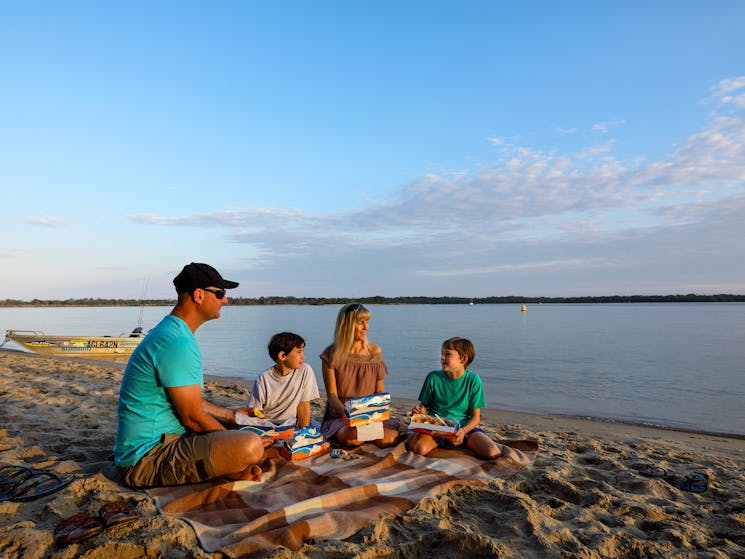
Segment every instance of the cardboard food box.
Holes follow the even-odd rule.
[[[280,451],[281,456],[290,461],[302,460],[325,452],[329,450],[330,446],[329,442],[323,442],[321,443],[308,445],[291,449],[285,444]]]
[[[423,414],[413,414],[408,429],[415,432],[429,435],[435,437],[452,439],[456,438],[455,431],[460,427],[460,423],[445,419],[446,426],[436,417]]]
[[[250,431],[258,435],[263,438],[280,439],[288,439],[293,437],[296,419],[293,417],[278,425],[268,420],[255,417],[250,417],[243,414],[236,414],[236,421],[241,431]]]
[[[303,428],[296,429],[292,438],[285,442],[285,444],[290,450],[299,448],[305,446],[319,444],[325,441],[318,427],[314,426],[307,426]]]
[[[351,398],[345,403],[345,413],[343,417],[345,424],[352,427],[356,427],[376,422],[383,421],[390,418],[390,414],[389,409],[391,401],[390,393],[378,393],[363,397]]]
[[[357,427],[376,422],[381,422],[390,418],[390,412],[386,410],[384,411],[377,411],[370,413],[364,413],[351,416],[344,415],[343,419],[345,424],[351,427]]]
[[[328,450],[331,446],[325,441],[317,426],[308,426],[300,429],[296,429],[292,438],[286,441],[280,451],[280,455],[286,459],[292,461],[308,458],[322,453]]]
[[[368,396],[351,398],[345,403],[345,411],[349,416],[363,413],[369,413],[382,410],[388,410],[391,403],[391,397],[390,393],[385,392],[381,393],[376,393]]]

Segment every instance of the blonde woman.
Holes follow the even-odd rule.
[[[362,304],[354,303],[342,307],[337,317],[333,344],[325,349],[320,356],[327,400],[321,431],[326,439],[331,439],[343,445],[357,446],[363,443],[357,439],[356,428],[347,426],[342,419],[344,412],[344,404],[349,398],[366,396],[385,391],[384,379],[387,375],[387,369],[379,346],[368,341],[367,334],[369,326],[370,313]],[[385,420],[384,425],[384,434],[382,438],[371,442],[379,446],[388,446],[394,444],[399,437],[398,420]]]

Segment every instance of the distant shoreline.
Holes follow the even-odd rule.
[[[297,297],[291,296],[264,296],[256,298],[230,297],[230,304],[236,306],[312,305],[339,305],[355,302],[372,305],[468,304],[583,304],[684,303],[745,302],[745,295],[729,294],[700,295],[695,294],[675,295],[625,295],[562,297],[499,296],[477,298],[448,296],[442,297],[409,296],[395,297],[385,297],[381,296],[350,298]],[[34,299],[29,301],[10,299],[0,300],[0,307],[55,307],[68,306],[72,307],[161,306],[171,306],[175,304],[175,299],[153,299],[145,300],[123,299],[82,298],[81,299],[47,300]]]

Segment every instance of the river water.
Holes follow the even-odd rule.
[[[439,367],[440,342],[455,335],[473,340],[477,354],[471,369],[482,376],[488,407],[526,412],[583,416],[726,433],[745,434],[745,303],[662,303],[658,304],[558,304],[531,305],[525,313],[516,305],[373,305],[368,338],[382,346],[389,371],[385,387],[395,397],[415,399],[426,373]],[[206,373],[250,380],[271,364],[265,345],[273,333],[284,330],[294,331],[306,339],[306,361],[312,365],[322,389],[319,354],[331,341],[338,306],[225,306],[221,319],[207,323],[197,331]],[[128,333],[137,324],[140,308],[63,307],[59,308],[0,308],[0,329],[43,330],[46,334],[113,335]],[[149,306],[143,310],[143,326],[149,330],[171,308]]]

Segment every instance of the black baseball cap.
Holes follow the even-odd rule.
[[[182,271],[172,280],[178,294],[188,293],[198,288],[204,288],[212,286],[225,289],[237,288],[240,283],[223,279],[217,270],[208,264],[193,262],[183,267]]]

